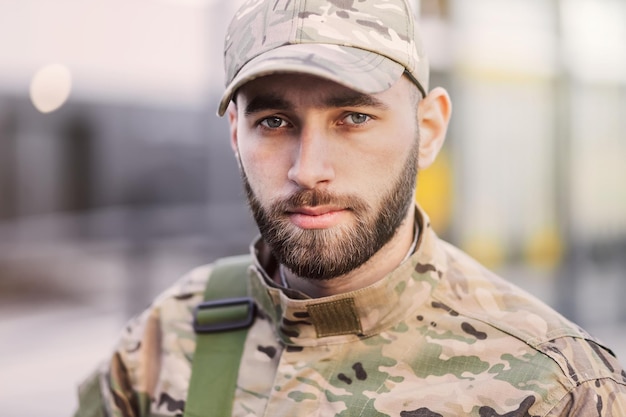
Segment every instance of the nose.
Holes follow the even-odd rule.
[[[312,189],[328,183],[333,179],[335,174],[332,160],[331,149],[331,144],[329,139],[322,129],[314,127],[308,127],[302,129],[297,146],[295,147],[293,160],[290,168],[288,172],[288,179],[304,189]]]

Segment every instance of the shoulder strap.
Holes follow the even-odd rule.
[[[205,302],[197,306],[194,315],[194,329],[196,333],[196,346],[192,364],[192,373],[184,413],[184,417],[230,417],[241,357],[248,328],[254,320],[254,302],[247,295],[247,269],[251,262],[250,255],[219,259],[215,263],[205,290]]]

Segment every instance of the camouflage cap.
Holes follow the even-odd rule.
[[[224,48],[226,79],[226,89],[219,104],[218,114],[222,116],[238,88],[256,78],[277,73],[304,73],[325,78],[361,92],[370,94],[384,91],[395,83],[404,72],[408,75],[424,95],[428,85],[429,67],[408,0],[249,0],[236,13],[228,29]]]

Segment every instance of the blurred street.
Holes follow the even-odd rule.
[[[78,306],[66,305],[34,305],[20,309],[0,307],[0,338],[3,342],[0,346],[0,385],[1,389],[0,402],[4,415],[19,417],[44,417],[71,416],[76,406],[76,387],[78,382],[86,376],[91,369],[109,353],[116,335],[121,330],[123,321],[119,312],[104,312]]]
[[[126,321],[146,308],[154,297],[190,269],[229,254],[245,253],[254,231],[244,203],[235,206],[193,207],[186,206],[159,211],[143,211],[138,215],[112,209],[96,216],[61,218],[57,216],[22,221],[18,224],[0,224],[0,237],[11,236],[16,240],[0,243],[0,404],[4,415],[15,417],[56,417],[72,415],[76,403],[76,388],[81,380],[111,353],[115,341]],[[119,236],[129,217],[144,217],[152,234],[159,230],[165,237],[146,236],[142,239],[125,239]],[[80,239],[66,231],[86,229],[103,229],[100,240]],[[195,227],[195,234],[167,235],[168,225],[175,224],[177,231]],[[237,218],[235,224],[225,219],[226,213]],[[224,219],[216,225],[206,224],[211,219]]]

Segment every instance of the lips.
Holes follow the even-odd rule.
[[[317,206],[313,207],[299,207],[287,211],[288,216],[295,225],[303,229],[326,229],[337,225],[348,214],[349,210],[345,208],[333,206]]]
[[[287,211],[291,214],[301,214],[313,216],[317,216],[327,214],[336,211],[340,211],[345,209],[339,207],[324,205],[326,206],[304,207],[300,207]]]

